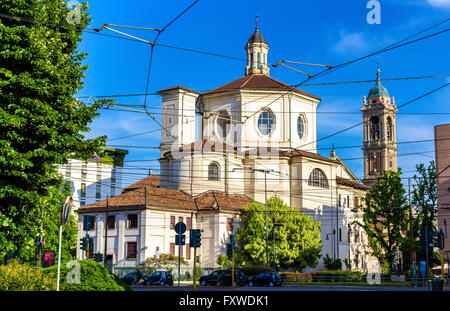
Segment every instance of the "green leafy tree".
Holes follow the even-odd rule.
[[[399,168],[398,172],[389,171],[385,171],[382,176],[376,174],[376,181],[368,194],[364,199],[365,205],[363,208],[363,222],[357,222],[364,230],[368,237],[368,244],[371,250],[371,254],[377,258],[381,264],[385,262],[389,264],[388,272],[394,271],[392,264],[394,257],[395,246],[401,247],[405,240],[405,233],[408,223],[408,216],[409,210],[404,196],[405,192],[401,180],[401,169]]]
[[[69,157],[84,159],[91,157],[94,151],[100,152],[100,146],[104,145],[105,137],[93,139],[85,139],[85,133],[89,131],[88,125],[98,114],[96,110],[109,101],[100,101],[88,106],[73,97],[83,86],[84,71],[88,68],[81,62],[87,54],[77,51],[81,33],[90,21],[86,5],[77,8],[79,15],[74,19],[67,18],[73,13],[63,0],[2,0],[0,7],[0,251],[0,257],[10,251],[32,248],[40,226],[41,200],[49,195],[54,187],[58,187],[61,180],[55,165],[67,163]]]
[[[159,256],[155,255],[146,259],[142,265],[142,269],[147,273],[153,272],[157,270],[165,270],[174,271],[178,266],[178,257],[170,254],[159,254]],[[181,256],[180,261],[181,265],[183,266],[187,264],[187,261]]]
[[[268,223],[269,245],[269,263],[273,265],[273,255],[274,247],[272,239],[274,229],[275,231],[275,246],[276,250],[275,265],[283,268],[292,267],[299,269],[317,266],[320,252],[322,247],[322,243],[320,235],[320,222],[313,220],[311,216],[306,216],[297,209],[289,207],[279,197],[275,196],[268,200]],[[237,229],[236,236],[239,246],[235,250],[235,261],[244,265],[252,265],[261,266],[266,263],[265,205],[255,202],[243,208],[241,216],[241,226]],[[283,224],[283,226],[274,226],[274,223],[279,224]]]
[[[232,262],[230,258],[225,254],[219,254],[216,261],[220,269],[225,270],[231,268],[232,264]]]
[[[416,165],[416,169],[418,174],[414,175],[414,179],[415,183],[413,186],[412,199],[412,203],[417,206],[422,208],[420,212],[419,211],[418,217],[422,226],[427,226],[432,227],[436,230],[436,212],[437,214],[436,205],[437,200],[436,185],[436,171],[435,162],[431,161],[429,166],[427,167],[423,164]]]

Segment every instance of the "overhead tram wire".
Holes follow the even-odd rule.
[[[361,122],[360,122],[356,124],[349,127],[343,129],[334,133],[321,138],[309,143],[305,144],[293,148],[291,149],[296,149],[300,148],[304,146],[310,145],[329,138],[340,134],[354,128],[364,124],[365,123],[371,121],[369,120]],[[396,109],[398,109],[414,102],[425,97],[434,93],[448,86],[450,83],[445,83],[447,84],[441,85],[441,86],[415,98],[403,104],[396,107]],[[380,116],[384,115],[384,111],[380,114],[374,116],[376,116],[380,117]],[[388,109],[392,111],[394,110],[390,109]]]

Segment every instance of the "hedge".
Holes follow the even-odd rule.
[[[25,264],[20,263],[19,260],[12,260],[6,265],[0,265],[0,291],[47,291],[56,290],[56,278],[51,273],[43,273],[42,269]]]
[[[77,260],[80,265],[80,284],[69,284],[67,281],[67,276],[70,271],[75,271],[74,268],[68,269],[66,264],[61,264],[60,285],[60,290],[65,291],[118,291],[131,290],[131,288],[108,271],[105,267],[98,263],[93,261]],[[56,275],[57,271],[57,264],[51,267],[43,269],[45,275]]]

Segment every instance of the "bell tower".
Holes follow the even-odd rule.
[[[250,37],[245,47],[247,54],[247,64],[245,72],[245,75],[259,74],[263,74],[269,76],[269,68],[267,64],[267,58],[269,47],[265,40],[264,36],[260,33],[258,23],[258,16],[256,16],[256,27],[254,33]]]
[[[380,83],[380,70],[378,65],[376,84],[370,90],[367,99],[364,95],[363,105],[361,109],[363,113],[363,136],[364,168],[364,183],[372,187],[376,180],[376,174],[383,174],[383,170],[397,171],[397,157],[396,130],[395,121],[397,109],[395,105],[394,97],[391,98],[386,88]]]

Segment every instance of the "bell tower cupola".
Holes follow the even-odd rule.
[[[247,64],[245,72],[245,75],[259,74],[263,74],[269,76],[269,68],[267,64],[267,58],[269,47],[263,35],[260,33],[258,23],[258,16],[256,16],[256,27],[254,33],[250,37],[245,47],[247,54]]]

